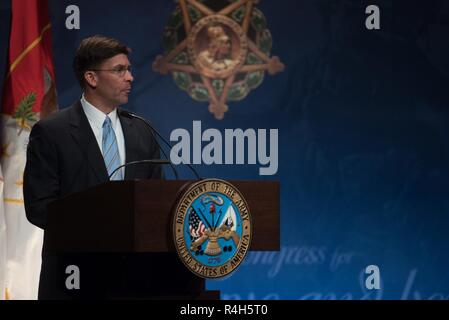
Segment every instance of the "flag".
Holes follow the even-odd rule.
[[[52,47],[48,6],[47,0],[36,0],[20,1],[12,0],[12,9],[8,61],[1,105],[1,144],[1,168],[3,172],[2,191],[2,206],[3,212],[0,211],[0,222],[3,226],[0,230],[0,239],[2,243],[0,255],[0,297],[15,299],[36,299],[41,265],[41,254],[43,238],[43,231],[29,223],[26,218],[23,199],[23,176],[26,160],[26,148],[31,128],[39,119],[44,117],[57,108],[54,69],[52,59]]]
[[[7,295],[5,282],[6,268],[6,225],[4,212],[3,193],[4,185],[4,181],[1,167],[0,163],[0,199],[3,201],[0,201],[0,300],[6,299],[6,293]]]
[[[192,242],[194,241],[203,235],[206,228],[203,222],[193,208],[191,208],[191,212],[189,218],[189,230]]]
[[[236,231],[236,230],[237,219],[235,211],[231,203],[229,205],[226,211],[225,215],[221,221],[220,225],[218,226],[223,226],[221,225],[225,224],[231,229],[229,230]]]

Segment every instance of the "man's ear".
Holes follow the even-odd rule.
[[[96,88],[98,80],[97,74],[95,72],[91,71],[86,71],[84,74],[84,78],[86,82],[90,87],[95,88]]]

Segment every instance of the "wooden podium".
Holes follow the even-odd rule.
[[[109,182],[55,201],[49,205],[48,224],[45,231],[44,258],[51,257],[58,260],[59,278],[57,286],[61,289],[63,280],[69,275],[60,275],[67,265],[76,265],[80,268],[81,289],[68,293],[74,297],[117,298],[219,299],[219,291],[205,291],[205,281],[189,271],[178,258],[173,242],[172,229],[172,209],[187,181],[137,180],[131,181]],[[268,181],[230,181],[245,197],[251,213],[253,225],[253,235],[250,251],[276,251],[280,250],[279,211],[279,183]]]

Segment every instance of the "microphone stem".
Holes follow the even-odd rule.
[[[139,116],[132,113],[128,112],[131,116],[136,118],[144,122],[150,129],[151,127],[151,131],[155,133],[170,150],[172,149],[172,148],[171,144],[167,142],[165,138],[152,126],[151,126],[147,120]],[[202,180],[202,179],[193,167],[189,164],[188,163],[184,163],[194,174],[197,179],[198,180]],[[165,154],[163,155],[165,155],[167,159],[169,159]],[[161,146],[160,149],[162,150]]]
[[[163,155],[168,161],[168,163],[173,172],[174,175],[176,180],[179,180],[179,176],[177,171],[169,159],[163,148],[162,148],[154,134],[155,132],[160,138],[160,136],[156,130],[150,125],[148,123],[145,119],[132,113],[127,112],[132,116],[144,122],[146,125],[147,131],[148,129],[150,133],[153,137],[155,141]],[[164,142],[165,142],[163,138],[161,136],[161,140]]]
[[[174,175],[176,180],[179,180],[179,178],[177,170],[176,170],[171,162],[171,161],[168,160],[168,163],[173,172]],[[169,159],[166,154],[164,150],[157,141],[157,140],[153,133],[151,132],[150,132],[153,136],[161,151],[163,155],[166,159]]]
[[[118,170],[126,166],[130,165],[134,165],[143,163],[158,164],[169,164],[171,163],[167,160],[137,160],[139,161],[134,161],[126,163],[122,165],[121,165],[115,169],[114,170],[109,176],[109,180],[111,179]]]

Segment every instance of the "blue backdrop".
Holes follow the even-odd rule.
[[[449,2],[444,0],[420,1],[300,0],[262,1],[256,6],[265,14],[273,39],[272,54],[280,57],[287,69],[274,76],[266,76],[262,85],[241,102],[229,103],[230,109],[223,120],[217,120],[208,112],[208,104],[196,102],[178,88],[170,77],[153,72],[151,66],[156,56],[162,53],[162,33],[175,6],[175,1],[161,0],[148,1],[50,0],[56,81],[60,107],[66,107],[79,97],[80,90],[71,68],[73,55],[81,39],[97,33],[117,38],[131,46],[135,81],[127,108],[150,119],[167,138],[176,127],[191,130],[193,120],[201,120],[203,128],[256,128],[279,128],[279,170],[275,176],[259,176],[257,165],[198,165],[201,175],[226,179],[279,180],[281,184],[281,252],[252,252],[237,272],[223,280],[208,281],[208,288],[221,289],[223,299],[449,299],[449,234],[449,40]],[[1,82],[4,77],[10,17],[10,1],[0,1],[0,58]],[[381,31],[368,31],[365,27],[365,7],[375,3],[381,8]],[[382,281],[381,290],[365,290],[364,268],[372,264],[379,265]],[[67,30],[65,8],[74,4],[81,8],[81,30]],[[191,174],[184,168],[179,168],[185,178]]]

